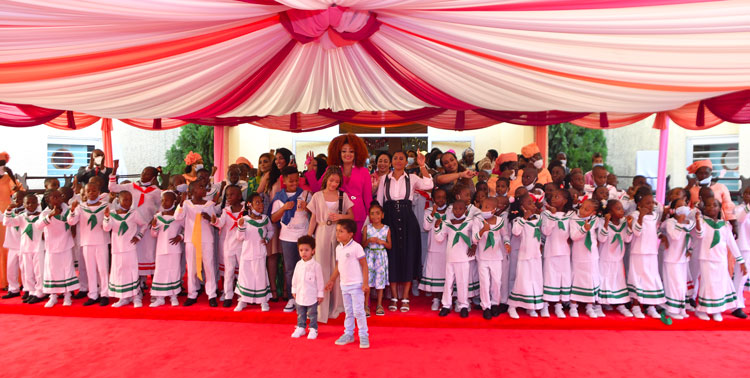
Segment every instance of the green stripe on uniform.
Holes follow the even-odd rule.
[[[533,304],[541,304],[544,302],[542,298],[542,295],[534,296],[527,296],[519,294],[513,293],[509,294],[509,299],[514,301]],[[521,298],[523,297],[529,297],[527,298]]]
[[[245,288],[238,284],[237,283],[237,288],[240,293],[240,295],[247,297],[260,298],[270,295],[270,286],[266,286],[264,289],[256,290],[249,289]]]
[[[46,288],[59,288],[72,286],[80,283],[77,277],[71,277],[71,278],[64,280],[44,280],[43,283],[43,287]]]
[[[115,285],[110,282],[108,286],[109,286],[108,290],[111,291],[119,293],[123,293],[136,290],[139,288],[140,282],[136,281],[131,283],[123,285]]]

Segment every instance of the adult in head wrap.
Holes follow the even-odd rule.
[[[497,195],[496,188],[496,183],[499,177],[506,177],[512,182],[516,181],[518,168],[518,158],[517,153],[504,153],[499,155],[495,161],[494,167],[492,173],[498,176],[491,177],[488,181],[488,186],[491,197]]]
[[[96,149],[91,152],[90,160],[88,165],[80,167],[76,176],[78,183],[83,186],[87,184],[92,177],[100,177],[100,192],[105,193],[109,192],[108,183],[109,185],[109,175],[112,173],[113,169],[109,167],[105,167],[105,155],[103,151],[99,149]]]
[[[7,167],[10,157],[7,152],[0,152],[0,213],[4,213],[11,204],[11,196],[17,191],[23,190],[22,186],[16,179],[11,169]],[[5,239],[5,228],[0,222],[0,287],[4,288],[8,286],[6,271],[7,265],[8,250],[3,247]]]
[[[544,167],[544,160],[542,156],[539,148],[536,143],[532,143],[523,147],[521,151],[524,158],[528,160],[528,163],[532,165],[537,169],[538,173],[537,183],[544,185],[552,181],[551,175],[549,171]]]
[[[690,206],[693,207],[700,199],[699,192],[702,187],[709,187],[713,192],[715,197],[722,205],[723,217],[735,226],[734,204],[732,201],[730,193],[727,187],[723,184],[717,182],[712,184],[712,173],[713,165],[710,160],[701,160],[693,163],[687,167],[687,172],[696,176],[697,184],[689,188],[690,194]]]
[[[185,172],[183,175],[187,182],[189,184],[197,179],[197,171],[204,167],[204,163],[201,155],[192,151],[190,151],[184,159],[186,165]]]
[[[471,148],[466,148],[462,153],[462,155],[460,163],[465,169],[470,170],[475,170],[474,161],[475,154],[473,149]]]

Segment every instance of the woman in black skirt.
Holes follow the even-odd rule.
[[[406,174],[407,156],[402,150],[393,154],[392,161],[393,171],[381,177],[378,187],[376,200],[383,205],[385,214],[384,223],[389,226],[391,232],[392,248],[388,250],[389,278],[392,299],[388,309],[396,312],[399,308],[398,284],[403,284],[403,296],[400,309],[403,313],[409,311],[409,296],[412,280],[418,280],[421,273],[421,242],[420,225],[412,209],[412,204],[411,200],[416,190],[430,191],[433,187],[433,181],[425,165],[425,157],[421,152],[417,152],[417,161],[422,177],[415,174]]]

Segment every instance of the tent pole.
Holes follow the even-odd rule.
[[[548,156],[548,126],[534,126],[534,142],[536,143],[540,150],[543,160],[547,161],[547,164],[549,164],[549,160],[547,160]]]
[[[654,127],[660,129],[660,137],[658,163],[657,186],[656,198],[660,203],[664,204],[666,192],[666,180],[667,158],[669,139],[669,119],[665,113],[658,113],[656,118]]]
[[[112,146],[112,119],[108,118],[102,118],[102,126],[101,124],[102,138],[103,149],[105,156],[105,167],[113,167],[114,165]]]
[[[224,180],[227,168],[227,147],[225,131],[226,131],[226,126],[214,126],[214,142],[213,146],[214,154],[214,164],[217,168],[217,172],[214,176],[214,182],[220,182]]]

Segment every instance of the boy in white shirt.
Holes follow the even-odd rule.
[[[279,236],[283,255],[284,267],[284,274],[286,290],[285,296],[290,299],[284,308],[284,312],[292,312],[295,308],[295,300],[292,296],[291,290],[292,278],[295,267],[300,258],[297,248],[297,240],[308,232],[310,214],[306,207],[311,195],[299,187],[299,173],[296,167],[288,166],[281,170],[285,190],[281,190],[275,195],[272,203],[271,222],[275,223],[280,222],[281,226]]]
[[[337,278],[341,277],[340,284],[343,295],[345,310],[345,332],[334,344],[339,345],[344,345],[354,342],[354,331],[355,319],[359,330],[360,348],[365,349],[370,347],[364,304],[365,295],[369,294],[368,268],[364,251],[361,245],[352,240],[357,228],[356,222],[350,219],[342,219],[336,222],[336,239],[340,243],[336,248],[336,266],[325,288],[329,292],[332,288]]]
[[[20,251],[20,240],[21,232],[19,227],[13,227],[9,226],[15,218],[23,216],[24,207],[23,203],[26,192],[18,191],[12,197],[13,201],[7,209],[5,213],[1,215],[3,225],[6,226],[5,239],[2,247],[8,249],[7,268],[8,293],[1,298],[8,299],[20,296],[19,274],[21,270],[21,265],[22,255]],[[24,299],[28,299],[28,294],[26,294]]]
[[[292,338],[299,338],[305,334],[307,319],[310,318],[310,331],[308,335],[308,339],[316,339],[318,334],[317,309],[318,304],[323,301],[324,291],[324,279],[321,265],[312,258],[315,253],[315,238],[308,235],[304,235],[298,239],[297,244],[301,260],[297,262],[294,271],[291,288],[291,294],[295,300],[297,315],[297,326],[292,334]]]

